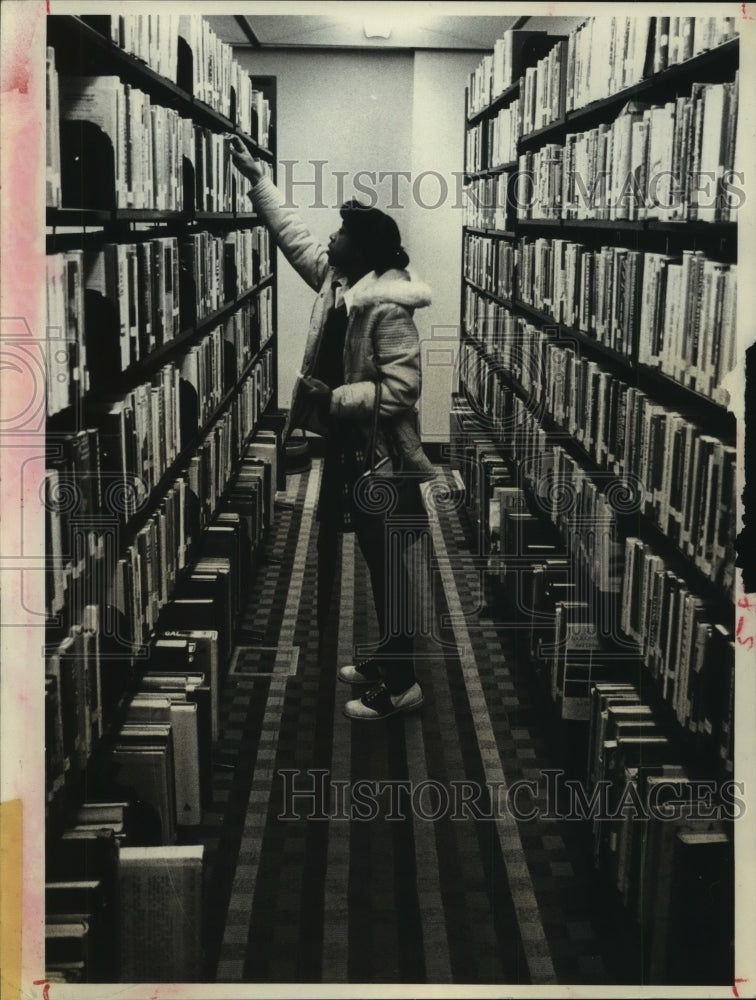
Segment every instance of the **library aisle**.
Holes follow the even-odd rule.
[[[495,819],[465,817],[477,807],[486,816],[483,798],[467,810],[461,801],[475,787],[503,788],[522,778],[539,782],[554,763],[545,728],[524,675],[520,675],[512,636],[498,632],[474,606],[479,591],[469,525],[463,512],[439,504],[431,518],[439,587],[435,587],[436,621],[453,623],[441,633],[446,649],[427,638],[420,642],[418,674],[426,699],[422,711],[371,724],[352,723],[340,712],[351,691],[335,677],[338,663],[350,661],[353,643],[366,643],[376,636],[367,574],[353,535],[343,535],[340,579],[320,657],[315,619],[317,521],[313,516],[321,467],[315,458],[311,472],[288,477],[286,492],[277,494],[276,516],[242,623],[245,645],[235,649],[222,702],[221,734],[214,761],[213,801],[200,833],[206,849],[206,981],[523,984],[638,982],[629,936],[623,937],[621,956],[607,952],[613,929],[606,910],[595,920],[600,895],[573,823],[548,818],[543,786],[534,802],[540,818],[518,823],[500,808]],[[343,790],[362,781],[426,784],[415,810],[399,795],[392,805],[387,794],[374,796],[376,814],[368,820],[345,819]],[[457,789],[456,801],[442,804],[436,788]]]
[[[737,284],[744,263],[745,134],[739,124],[741,26],[737,16],[448,16],[376,36],[373,25],[283,16],[177,14],[50,14],[45,25],[45,324],[39,340],[44,420],[21,479],[21,516],[44,541],[35,628],[45,628],[34,696],[44,693],[44,793],[33,801],[44,830],[44,984],[464,984],[472,986],[703,986],[747,981],[734,952],[736,905],[749,897],[735,863],[747,796],[734,733],[749,735],[753,647],[740,532],[742,475],[753,454],[739,395],[747,308]],[[397,473],[425,475],[419,442],[437,464],[422,489],[431,531],[414,536],[409,572],[396,572],[413,519],[387,516],[385,619],[400,624],[386,681],[412,699],[405,641],[412,636],[423,709],[373,722],[346,718],[343,705],[360,694],[338,680],[338,667],[369,657],[379,637],[368,571],[353,534],[340,534],[323,561],[338,568],[326,627],[319,602],[318,500],[338,512],[339,477],[384,487],[383,443]],[[291,431],[312,431],[307,470],[291,474]],[[25,916],[39,931],[39,885]],[[335,478],[321,491],[324,453]],[[411,621],[392,613],[412,598]]]

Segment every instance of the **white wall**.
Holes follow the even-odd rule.
[[[251,53],[241,49],[236,56],[251,73],[277,76],[277,103],[278,181],[283,190],[287,175],[292,182],[292,200],[314,235],[325,243],[331,233],[341,225],[337,207],[347,198],[355,196],[354,181],[360,182],[359,171],[409,171],[411,162],[411,133],[412,53],[332,53],[300,51]],[[279,403],[287,407],[301,358],[314,295],[279,253]],[[392,212],[402,230],[407,228],[405,212]],[[320,168],[313,167],[309,160],[326,161]],[[281,161],[293,161],[293,165],[284,166]]]
[[[464,90],[469,72],[480,62],[481,54],[452,52],[330,52],[302,50],[237,51],[237,58],[250,73],[277,77],[277,131],[280,187],[294,180],[292,199],[313,233],[324,242],[339,224],[338,205],[352,196],[373,202],[396,218],[413,267],[433,288],[433,306],[415,314],[423,346],[423,393],[421,423],[424,441],[448,440],[449,397],[458,340],[462,216],[455,173],[463,168]],[[313,295],[279,254],[279,405],[287,406],[301,358]],[[321,167],[312,166],[311,160],[326,161]]]

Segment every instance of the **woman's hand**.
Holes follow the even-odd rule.
[[[301,382],[308,395],[315,396],[319,396],[330,395],[331,391],[330,387],[320,380],[309,376],[301,376]]]
[[[264,173],[262,161],[252,156],[239,136],[230,136],[230,147],[232,158],[234,164],[244,176],[254,182],[258,181],[263,177]]]
[[[301,376],[300,379],[301,390],[310,404],[314,407],[322,423],[327,424],[329,416],[332,391],[328,385],[318,379],[307,376]]]

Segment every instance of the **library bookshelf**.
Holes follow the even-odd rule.
[[[279,480],[282,415],[277,409],[276,272],[266,230],[249,210],[248,185],[231,164],[228,135],[242,136],[274,173],[276,78],[249,78],[200,15],[48,16],[47,81],[47,445],[45,483],[46,539],[46,969],[49,982],[192,982],[203,976],[203,849],[197,833],[210,793],[213,746],[219,735],[219,701],[246,589],[270,523]]]
[[[586,853],[594,867],[608,925],[622,928],[625,962],[631,953],[641,982],[679,984],[733,981],[733,755],[736,435],[727,378],[736,366],[737,177],[738,42],[732,18],[590,17],[566,37],[507,31],[470,79],[465,126],[466,214],[462,237],[460,380],[451,415],[452,462],[465,480],[467,504],[487,566],[483,594],[494,623],[512,630],[571,773],[605,809],[584,818]],[[707,809],[695,797],[706,787]]]

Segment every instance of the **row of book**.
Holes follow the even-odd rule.
[[[270,113],[269,102],[262,92],[254,87],[254,81],[234,58],[232,46],[222,42],[213,31],[206,19],[198,15],[180,16],[177,32],[187,43],[192,53],[193,80],[192,93],[195,99],[202,101],[227,118],[231,118],[233,109],[232,92],[235,97],[235,112],[234,123],[251,136],[264,148],[269,147]]]
[[[737,265],[710,260],[703,251],[684,250],[680,255],[649,253],[608,245],[595,250],[568,240],[542,238],[534,240],[524,238],[512,243],[475,234],[467,234],[463,250],[464,275],[477,287],[516,304],[525,303],[559,323],[582,332],[629,359],[663,372],[674,380],[724,406],[730,403],[726,380],[736,366],[736,321]]]
[[[468,118],[480,114],[529,69],[542,78],[533,82],[539,94],[537,116],[541,120],[549,114],[553,120],[594,102],[614,95],[648,77],[721,45],[737,35],[735,21],[733,17],[643,17],[634,15],[620,17],[591,17],[569,33],[565,46],[561,37],[521,29],[506,31],[469,77],[468,92]],[[548,64],[544,60],[558,43],[561,51],[553,54]],[[555,114],[546,108],[558,109]]]
[[[614,563],[617,585],[621,580],[622,546],[618,544],[610,513],[599,495],[582,483],[583,495],[569,508],[561,504],[567,491],[548,482],[556,453],[540,454],[531,446],[545,443],[542,434],[532,423],[514,438],[493,431],[467,403],[457,397],[453,403],[450,421],[453,458],[463,474],[468,511],[479,526],[479,549],[485,559],[481,586],[488,610],[501,628],[513,628],[524,634],[531,663],[543,673],[558,717],[572,721],[586,721],[590,716],[590,692],[592,684],[624,675],[633,647],[617,653],[607,648],[616,631],[609,616],[613,602],[594,588],[604,589],[607,581],[606,566],[598,567],[593,557]],[[570,512],[580,509],[579,517],[570,517]]]
[[[492,53],[486,55],[469,77],[467,93],[467,117],[472,117],[482,112],[506,90],[520,79],[528,66],[547,53],[554,44],[555,38],[546,32],[520,29],[509,29],[503,33],[502,37],[495,41]]]
[[[174,109],[153,103],[147,94],[113,76],[74,76],[55,73],[50,49],[47,74],[48,182],[48,207],[127,208],[175,211],[239,212],[250,209],[245,195],[249,186],[232,162],[228,136],[197,124]],[[97,184],[89,191],[78,188],[75,163],[71,165],[72,147],[85,141],[98,161]],[[187,179],[187,167],[193,171]]]
[[[618,247],[602,247],[598,252],[559,240],[521,241],[516,259],[517,277],[517,297],[564,324],[584,331],[601,343],[638,362],[660,370],[682,384],[726,406],[730,396],[723,384],[736,365],[736,312],[737,266],[708,259],[703,251],[684,250],[679,256],[640,252]]]
[[[464,277],[479,288],[494,295],[511,301],[517,297],[516,275],[520,273],[516,266],[520,249],[523,241],[495,239],[480,234],[466,233],[463,241],[462,272]]]
[[[45,691],[47,806],[48,821],[54,827],[66,825],[65,785],[82,774],[94,752],[103,750],[102,737],[108,734],[109,771],[118,785],[128,787],[149,812],[148,839],[156,843],[174,842],[178,828],[199,825],[202,803],[207,801],[212,738],[217,740],[217,709],[224,665],[220,658],[219,632],[208,629],[174,629],[158,633],[139,662],[141,675],[136,694],[125,701],[124,688],[115,691],[114,679],[129,683],[128,656],[108,627],[110,612],[95,605],[86,608],[85,625],[75,627],[46,657]],[[214,552],[229,550],[228,540],[221,538],[219,545],[211,528],[206,535],[204,553],[178,592],[184,595],[201,585],[215,586],[221,596],[220,576],[229,577],[232,559],[213,557]],[[135,726],[145,727],[151,721],[172,727],[172,733],[152,734],[151,745],[161,736],[163,748],[140,746]],[[214,528],[236,534],[231,544],[240,547],[239,523],[220,519]]]
[[[99,433],[98,465],[105,475],[123,482],[124,496],[129,496],[129,485],[136,491],[132,506],[126,505],[126,517],[138,510],[175,461],[179,454],[200,431],[220,403],[221,385],[213,385],[205,396],[199,397],[200,388],[206,388],[199,378],[208,370],[220,371],[220,336],[215,332],[204,337],[200,344],[186,353],[179,364],[170,363],[163,366],[150,382],[142,383],[123,395],[92,407]]]
[[[477,352],[471,343],[464,347],[460,357],[460,382],[480,412],[488,418],[496,429],[498,446],[504,460],[520,465],[522,482],[528,484],[536,498],[540,517],[528,517],[523,523],[523,530],[541,531],[540,523],[548,518],[557,529],[550,539],[536,538],[533,543],[546,548],[540,548],[540,555],[563,555],[567,550],[600,591],[613,594],[620,588],[622,550],[617,523],[618,513],[609,494],[588,477],[577,475],[581,470],[560,445],[549,443],[545,432],[538,419],[514,392],[501,384],[497,371]],[[500,560],[491,566],[503,583],[507,570],[506,560]],[[485,524],[486,510],[482,509],[482,519]]]
[[[122,720],[113,734],[112,746],[107,748],[114,779],[122,789],[128,789],[131,798],[148,808],[152,820],[151,843],[173,845],[180,834],[183,841],[202,823],[202,808],[209,801],[212,760],[213,725],[212,706],[217,703],[226,665],[221,659],[219,634],[215,629],[166,629],[158,632],[148,651],[145,671],[122,713]],[[229,584],[233,562],[229,559],[203,556],[186,582],[180,600],[199,600],[193,594],[215,591],[218,616],[231,609],[223,606],[234,597]],[[214,676],[198,668],[201,661],[216,672]]]
[[[564,143],[546,143],[541,149],[520,154],[515,202],[518,219],[680,220],[710,222],[733,221],[743,200],[742,176],[737,170],[738,74],[732,83],[692,83],[690,96],[681,96],[662,105],[649,105],[638,101],[630,102],[611,123],[605,122],[593,129],[565,135]]]
[[[680,755],[666,725],[643,699],[639,684],[615,682],[594,685],[589,740],[590,788],[595,789],[600,806],[592,818],[594,863],[642,929],[648,982],[700,983],[709,978],[731,978],[734,897],[732,823],[740,807],[731,787],[724,795],[707,782],[710,801],[702,797],[701,785],[681,762]]]
[[[251,95],[250,120],[248,127],[246,123],[247,117],[243,115],[239,125],[257,145],[266,150],[271,149],[272,143],[273,125],[271,103],[262,90],[253,89]]]
[[[179,244],[180,266],[179,290],[185,289],[185,301],[180,304],[180,327],[184,329],[195,324],[252,289],[271,274],[270,242],[267,229],[257,226],[247,230],[242,229],[220,236],[215,236],[207,232],[191,233]]]
[[[598,476],[605,480],[611,508],[618,514],[642,514],[658,527],[688,559],[727,593],[734,583],[734,502],[736,483],[736,449],[709,435],[689,417],[650,400],[645,394],[550,340],[543,331],[530,330],[518,348],[515,335],[504,338],[504,349],[485,357],[470,343],[463,356],[466,384],[480,401],[484,411],[505,427],[510,425],[517,402],[512,389],[501,383],[501,371],[517,384],[537,415],[546,416],[596,462]],[[553,461],[555,498],[565,488],[577,499],[586,475],[575,459],[564,456],[565,469]],[[581,516],[581,506],[573,499],[570,516]],[[524,433],[517,422],[517,433]]]
[[[466,172],[473,172],[517,163],[519,138],[523,135],[522,128],[521,105],[519,98],[515,99],[499,110],[496,116],[468,127],[466,134]]]
[[[228,137],[209,128],[193,125],[193,146],[185,145],[182,151],[182,168],[185,173],[179,173],[178,178],[185,177],[187,165],[194,172],[194,191],[185,182],[184,205],[187,211],[193,207],[196,212],[240,212],[249,211],[249,202],[245,196],[249,183],[236,169],[231,158]]]
[[[107,15],[83,16],[82,20],[109,39],[114,45],[138,59],[158,74],[176,83],[178,71],[179,16],[173,14],[151,15],[123,14],[119,15]]]
[[[155,554],[162,550],[162,521],[156,520],[156,533],[126,547],[105,593],[105,599],[125,645],[139,648],[157,627],[186,628],[193,622],[195,627],[218,631],[221,660],[225,663],[231,651],[233,607],[238,597],[226,589],[231,580],[190,583],[186,576],[182,577],[181,585],[166,602],[162,601],[160,570]],[[211,517],[227,512],[233,514],[240,523],[250,546],[257,546],[272,517],[275,472],[266,452],[260,455],[260,444],[250,444],[236,466],[236,474],[230,488],[227,440],[220,427],[217,434],[209,438],[198,451],[186,474],[189,509],[178,526],[194,532],[193,538],[186,535],[181,539],[187,552],[192,542],[203,544],[203,532],[210,527]],[[156,580],[157,594],[148,587],[150,570]],[[194,573],[202,576],[195,566]]]
[[[113,982],[200,981],[202,967],[203,847],[189,843],[210,803],[213,748],[220,735],[220,698],[227,670],[233,632],[262,533],[272,516],[279,442],[276,430],[259,430],[212,520],[202,532],[190,567],[161,611],[155,631],[136,659],[123,639],[123,612],[109,603],[110,593],[99,594],[100,606],[88,607],[72,638],[49,651],[45,702],[48,758],[48,830],[60,828],[46,862],[46,971],[49,982]],[[135,568],[141,578],[160,553],[149,543]],[[87,768],[83,802],[77,775],[97,751],[98,764]]]
[[[705,432],[694,418],[655,402],[638,389],[619,380],[594,362],[581,358],[576,350],[551,341],[548,335],[519,322],[494,355],[504,369],[558,426],[580,445],[600,469],[617,474],[637,496],[637,508],[654,523],[703,571],[727,590],[732,586],[734,567],[733,535],[736,450]]]
[[[567,41],[558,39],[551,50],[533,66],[527,67],[521,82],[520,100],[522,117],[520,135],[527,135],[564,117],[566,105],[567,67]]]
[[[161,237],[137,244],[108,244],[96,251],[73,250],[46,256],[47,334],[47,411],[50,416],[83,399],[93,382],[91,375],[105,374],[114,378],[131,364],[148,355],[152,350],[178,337],[181,331],[178,243],[174,237]],[[97,331],[97,337],[87,336],[89,329]]]
[[[716,620],[716,614],[708,603],[694,592],[651,547],[638,538],[628,537],[625,543],[625,572],[623,581],[621,629],[638,643],[645,665],[656,679],[665,701],[671,705],[679,724],[692,731],[707,734],[716,738],[721,758],[730,771],[733,765],[733,705],[735,650],[733,633]]]
[[[98,331],[98,357],[103,357],[107,350],[105,342],[117,335],[120,371],[180,335],[182,328],[181,303],[182,275],[178,241],[176,237],[163,236],[141,243],[106,243],[101,248],[90,251],[69,251],[64,256],[67,261],[79,259],[83,272],[82,281],[91,316],[84,313],[84,337],[90,324]],[[87,340],[88,358],[94,354]],[[91,357],[92,363],[97,364],[95,357]]]
[[[579,566],[586,555],[581,549],[579,525],[565,526],[557,521],[555,529],[544,517],[544,485],[540,478],[543,467],[536,473],[527,462],[513,463],[511,446],[478,422],[472,409],[455,399],[451,416],[453,447],[460,458],[468,510],[478,524],[480,552],[487,555],[482,583],[487,605],[500,626],[527,627],[529,656],[544,666],[555,707],[563,719],[584,720],[589,718],[591,684],[601,677],[613,677],[618,671],[618,664],[602,654],[597,624],[589,611],[590,605],[584,598],[592,595]],[[587,495],[583,514],[589,517],[597,513]],[[565,545],[561,538],[568,538],[573,544]]]
[[[616,522],[616,514],[602,492],[588,478],[577,476],[569,484],[565,477],[570,458],[562,450],[549,447],[539,454],[537,448],[546,444],[545,434],[529,419],[513,436],[490,434],[473,439],[463,450],[465,494],[469,511],[480,528],[480,550],[487,555],[484,590],[505,591],[518,611],[534,607],[531,574],[538,560],[555,561],[579,581],[592,581],[604,593],[617,592],[622,572],[622,548]],[[519,417],[512,397],[494,399],[495,406],[505,406],[505,420]],[[579,718],[581,696],[574,692],[567,717]],[[562,684],[554,685],[555,699],[557,688],[562,699]],[[536,656],[536,643],[531,642],[531,654]],[[562,597],[578,597],[562,591]]]
[[[109,243],[94,251],[73,250],[47,256],[47,403],[49,416],[84,398],[92,383],[99,385],[118,378],[121,372],[258,286],[272,274],[268,234],[261,226],[220,236],[204,232],[192,234],[180,242],[174,237],[160,237],[140,243]],[[242,316],[246,320],[247,342],[253,349],[271,336],[273,292],[270,286],[260,289]],[[88,329],[97,330],[97,338],[87,337]]]
[[[121,846],[112,846],[114,879],[118,890],[105,895],[102,879],[69,880],[46,883],[49,919],[45,927],[46,951],[46,977],[49,983],[155,982],[159,980],[198,982],[202,977],[203,845],[187,845],[164,847]],[[90,824],[90,840],[98,838],[109,847],[106,830]],[[104,932],[98,930],[105,921]]]
[[[45,344],[46,372],[45,382],[47,415],[51,416],[82,401],[91,387],[86,352],[84,268],[82,250],[69,253],[47,255],[46,260],[46,340]]]
[[[178,478],[178,499],[183,499],[183,505],[176,503],[176,516],[164,528],[173,530],[175,539],[171,550],[183,550],[185,559],[210,521],[226,489],[231,474],[241,461],[239,457],[250,428],[254,428],[271,394],[269,375],[262,362],[242,385],[231,407],[213,426],[188,462],[185,472]],[[156,617],[168,596],[162,572],[156,574],[154,588],[142,589],[138,569],[140,555],[139,544],[129,546],[113,580],[111,605],[116,606],[115,596],[120,598],[118,605],[128,626],[127,633],[139,642],[155,623]],[[163,524],[160,509],[152,519],[145,535],[140,534],[148,545],[153,540],[158,547],[162,544],[160,534]],[[254,537],[259,538],[270,509],[270,502],[263,507],[261,502],[259,524]],[[172,495],[173,486],[166,493],[166,500]],[[170,552],[166,557],[170,565],[173,556]],[[168,582],[176,575],[169,571]],[[125,580],[133,581],[124,590]]]
[[[273,334],[273,321],[272,288],[262,289],[260,294],[249,297],[223,321],[222,326],[225,341],[224,354],[224,370],[229,377],[232,372],[240,373],[244,371],[254,356],[267,345]],[[270,354],[265,354],[265,364],[270,365]],[[231,353],[232,345],[236,360],[234,365]]]
[[[509,201],[508,196],[510,176],[506,171],[491,177],[480,178],[473,180],[464,187],[464,225],[469,228],[480,228],[506,230],[509,217],[508,207]]]
[[[116,525],[135,505],[136,486],[127,495],[121,477],[111,479],[80,468],[75,472],[48,469],[45,479],[46,557],[46,604],[51,620],[79,623],[88,603],[101,601],[104,582],[114,575],[114,560],[120,543]],[[164,593],[173,587],[177,574],[185,567],[188,544],[198,531],[199,517],[199,500],[196,494],[190,497],[187,477],[179,476],[163,493],[159,509],[148,522],[141,536],[143,540],[153,537],[155,532],[163,532],[165,536],[162,546],[165,576],[159,583]],[[109,516],[92,528],[92,520],[78,515],[85,495],[93,484],[103,489],[104,508]]]
[[[580,575],[573,570],[569,559],[556,557],[534,562],[531,570],[523,579],[525,598],[522,609],[527,622],[529,656],[534,666],[542,667],[548,682],[552,700],[560,718],[572,722],[585,722],[591,718],[591,690],[596,683],[613,681],[627,673],[627,662],[612,655],[608,648],[607,637],[599,634],[599,627],[606,629],[607,623],[599,619],[600,608],[590,594],[581,593]]]
[[[567,57],[567,111],[575,110],[593,102],[613,95],[645,78],[721,45],[736,35],[736,19],[731,17],[691,16],[663,17],[641,17],[630,15],[623,17],[591,17],[569,34]]]
[[[82,608],[80,623],[71,627],[68,634],[46,658],[45,686],[46,756],[46,789],[48,805],[62,791],[68,771],[84,768],[93,750],[103,734],[103,700],[100,646],[101,634],[100,609],[95,603]],[[64,716],[68,722],[65,729],[63,723]]]
[[[490,167],[501,166],[515,163],[517,159],[519,138],[523,134],[522,127],[522,115],[520,98],[516,98],[508,105],[500,110],[497,115],[488,122],[487,143],[485,154],[486,161],[482,166]]]
[[[123,50],[139,59],[157,73],[173,83],[183,83],[179,78],[179,40],[188,47],[191,61],[191,95],[206,104],[251,134],[255,117],[269,115],[269,110],[263,111],[264,94],[255,89],[253,80],[233,56],[233,46],[221,41],[206,19],[200,15],[182,15],[162,13],[154,15],[105,15],[83,16],[84,20]]]
[[[207,696],[204,746],[218,736],[220,691],[232,647],[235,622],[241,607],[243,581],[249,578],[256,551],[271,519],[275,484],[275,442],[262,437],[249,445],[230,487],[227,478],[216,491],[210,519],[204,511],[205,492],[227,467],[218,446],[211,457],[209,443],[186,474],[168,493],[163,507],[140,531],[113,566],[112,559],[101,566],[103,592],[81,610],[80,623],[71,626],[66,637],[51,647],[46,658],[47,792],[49,809],[60,806],[67,777],[84,769],[105,732],[121,714],[126,675],[134,654],[149,640],[148,668],[159,675],[174,669],[186,674],[202,669]],[[200,790],[203,784],[194,773],[175,793],[166,780],[173,769],[166,765],[163,784],[147,793],[145,787],[157,770],[149,765],[136,792],[155,809],[160,825],[159,843],[174,841],[177,822],[195,826],[200,820]],[[149,722],[127,716],[126,722]]]
[[[47,548],[47,607],[50,615],[59,615],[67,606],[78,623],[75,611],[96,599],[96,592],[106,572],[105,559],[113,559],[113,545],[117,546],[118,526],[129,519],[146,504],[150,495],[146,483],[156,481],[156,456],[161,460],[165,449],[165,425],[140,412],[143,397],[138,393],[126,397],[101,427],[58,435],[49,442],[44,492]],[[207,523],[246,439],[255,430],[273,392],[271,355],[267,351],[254,366],[229,407],[188,460],[187,469],[166,488],[148,531],[171,527],[166,543],[166,588],[185,565],[185,558],[203,524]],[[146,422],[155,433],[143,433]]]
[[[142,804],[122,795],[121,800],[93,798],[81,803],[70,817],[67,828],[47,858],[45,890],[45,976],[47,983],[82,983],[183,981],[198,982],[202,977],[203,845],[145,845],[147,822]]]
[[[115,401],[96,408],[99,431],[99,465],[104,473],[123,480],[125,494],[129,484],[138,484],[133,508],[126,511],[127,516],[136,511],[179,455],[211,421],[228,390],[242,373],[235,370],[229,371],[225,364],[227,352],[222,328],[217,328],[184,353],[178,363],[164,366],[151,384],[141,385]],[[247,378],[242,382],[232,410],[232,417],[239,408],[236,439],[249,435],[270,394],[271,356],[268,350],[258,360]]]
[[[628,501],[655,524],[701,571],[728,592],[734,583],[734,553],[736,477],[736,449],[711,435],[689,414],[682,414],[650,399],[641,391],[618,380],[594,363],[580,358],[573,350],[546,342],[545,334],[540,335],[541,345],[546,344],[545,354],[522,367],[521,383],[532,399],[542,390],[545,412],[591,456],[599,467],[615,473],[628,488]],[[536,364],[544,368],[533,381],[529,376]]]
[[[483,170],[489,166],[486,160],[484,145],[484,136],[487,131],[487,124],[482,122],[467,129],[465,137],[465,169],[467,173]]]
[[[670,714],[685,731],[719,757],[726,772],[733,768],[733,727],[734,639],[731,629],[716,621],[716,611],[698,596],[650,547],[631,535],[622,545],[609,511],[595,506],[595,488],[582,477],[573,460],[557,447],[534,453],[528,443],[544,437],[529,420],[516,424],[516,433],[495,432],[466,401],[456,398],[451,413],[452,453],[464,478],[468,508],[479,526],[480,554],[486,556],[483,586],[489,608],[503,626],[525,628],[530,660],[543,668],[555,707],[561,719],[587,721],[591,715],[591,688],[594,683],[623,680],[643,662]],[[614,560],[617,600],[607,601],[595,573],[590,573],[583,533],[590,522],[590,533],[608,538],[602,557]],[[589,754],[588,784],[596,782],[596,766]],[[504,416],[511,427],[519,417],[513,404]]]
[[[190,119],[182,118],[176,110],[152,103],[148,95],[114,76],[73,76],[60,74],[58,78],[59,108],[49,107],[48,128],[58,131],[62,157],[69,156],[75,133],[65,126],[76,122],[81,130],[80,141],[91,145],[99,161],[101,186],[107,186],[112,172],[112,202],[101,207],[144,208],[165,211],[180,211],[184,209],[184,190],[181,167],[183,153],[194,148],[193,124]],[[63,186],[64,203],[78,194],[87,197],[88,192],[68,192]],[[56,129],[55,117],[61,121]],[[86,205],[65,207],[91,207]]]
[[[150,382],[143,383],[114,400],[92,405],[89,415],[91,426],[79,430],[50,435],[47,442],[49,468],[58,472],[59,481],[52,495],[63,495],[60,506],[67,508],[79,519],[97,518],[101,514],[127,516],[140,507],[177,457],[182,446],[182,431],[188,438],[190,421],[197,411],[197,405],[185,389],[183,402],[179,368],[172,363],[162,367]],[[195,436],[201,427],[194,419],[193,429]]]

